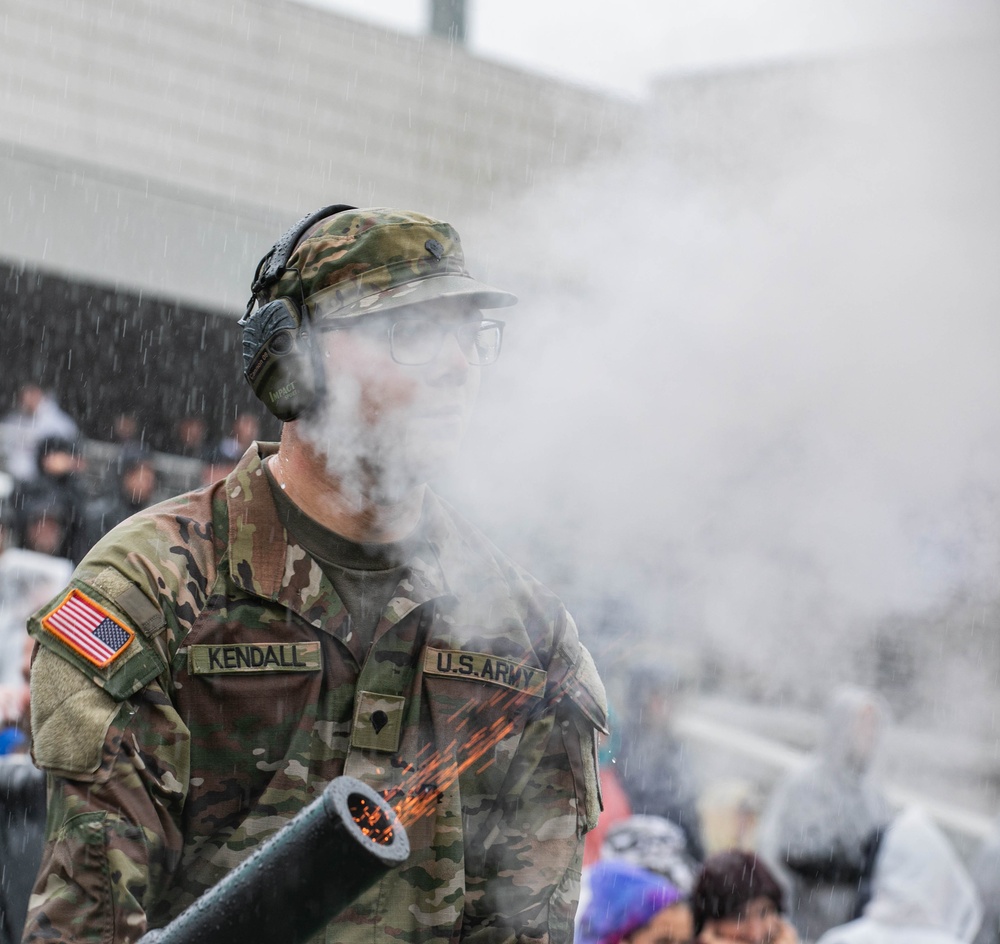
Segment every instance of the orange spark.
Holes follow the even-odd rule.
[[[400,797],[395,807],[396,814],[405,826],[433,811],[442,792],[453,784],[461,774],[478,763],[503,740],[512,733],[516,725],[516,717],[512,709],[527,696],[518,691],[500,690],[484,703],[479,710],[496,709],[499,716],[489,725],[476,731],[459,747],[458,740],[452,740],[444,749],[432,754],[420,764],[408,768],[407,773],[392,793]],[[457,723],[454,729],[456,733],[469,727],[471,705],[466,705],[451,715],[447,721]],[[475,770],[480,774],[496,761],[493,755]],[[430,745],[425,745],[418,753],[417,757],[421,756]]]

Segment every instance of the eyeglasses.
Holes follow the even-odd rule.
[[[472,366],[486,366],[495,362],[500,354],[504,322],[496,320],[487,320],[449,324],[429,319],[409,318],[391,323],[388,331],[391,355],[394,361],[402,365],[417,366],[429,363],[438,356],[446,338],[450,333],[456,337],[460,349]]]
[[[339,325],[333,324],[324,325],[321,330],[326,331],[348,328],[370,328],[387,331],[392,361],[405,366],[420,366],[430,363],[438,356],[448,335],[454,335],[462,352],[471,366],[487,366],[495,362],[499,356],[505,322],[497,320],[466,321],[451,324],[437,320],[413,317],[397,320],[386,325],[377,325],[372,318]]]

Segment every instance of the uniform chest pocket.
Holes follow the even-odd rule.
[[[293,737],[295,729],[304,724],[311,728],[316,705],[320,703],[328,654],[309,625],[294,619],[261,622],[261,613],[244,614],[235,609],[204,612],[190,632],[175,664],[176,702],[184,720],[192,732],[192,744],[202,751],[228,753],[243,748],[262,746],[279,749]],[[250,744],[247,739],[266,739],[267,745]]]

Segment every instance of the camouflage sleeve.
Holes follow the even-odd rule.
[[[560,671],[549,673],[557,679],[557,691],[552,694],[548,710],[527,725],[489,823],[482,836],[480,858],[467,864],[467,901],[462,940],[469,944],[570,944],[579,896],[584,833],[596,825],[601,803],[596,759],[596,731],[606,726],[606,702],[603,688],[588,651],[577,643],[571,653],[560,653],[572,662],[564,661]]]
[[[116,701],[79,669],[44,647],[39,649],[32,672],[32,706],[36,761],[49,772],[49,805],[44,856],[30,905],[23,941],[129,943],[138,939],[157,915],[147,913],[147,903],[164,901],[163,892],[179,858],[181,843],[180,820],[188,779],[188,732],[156,680],[126,700]]]

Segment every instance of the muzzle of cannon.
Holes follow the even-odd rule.
[[[329,783],[321,795],[301,811],[264,844],[164,928],[148,931],[137,944],[221,944],[236,941],[245,944],[300,944],[334,918],[390,870],[404,862],[410,853],[408,838],[393,809],[374,789],[353,778],[342,776]]]

